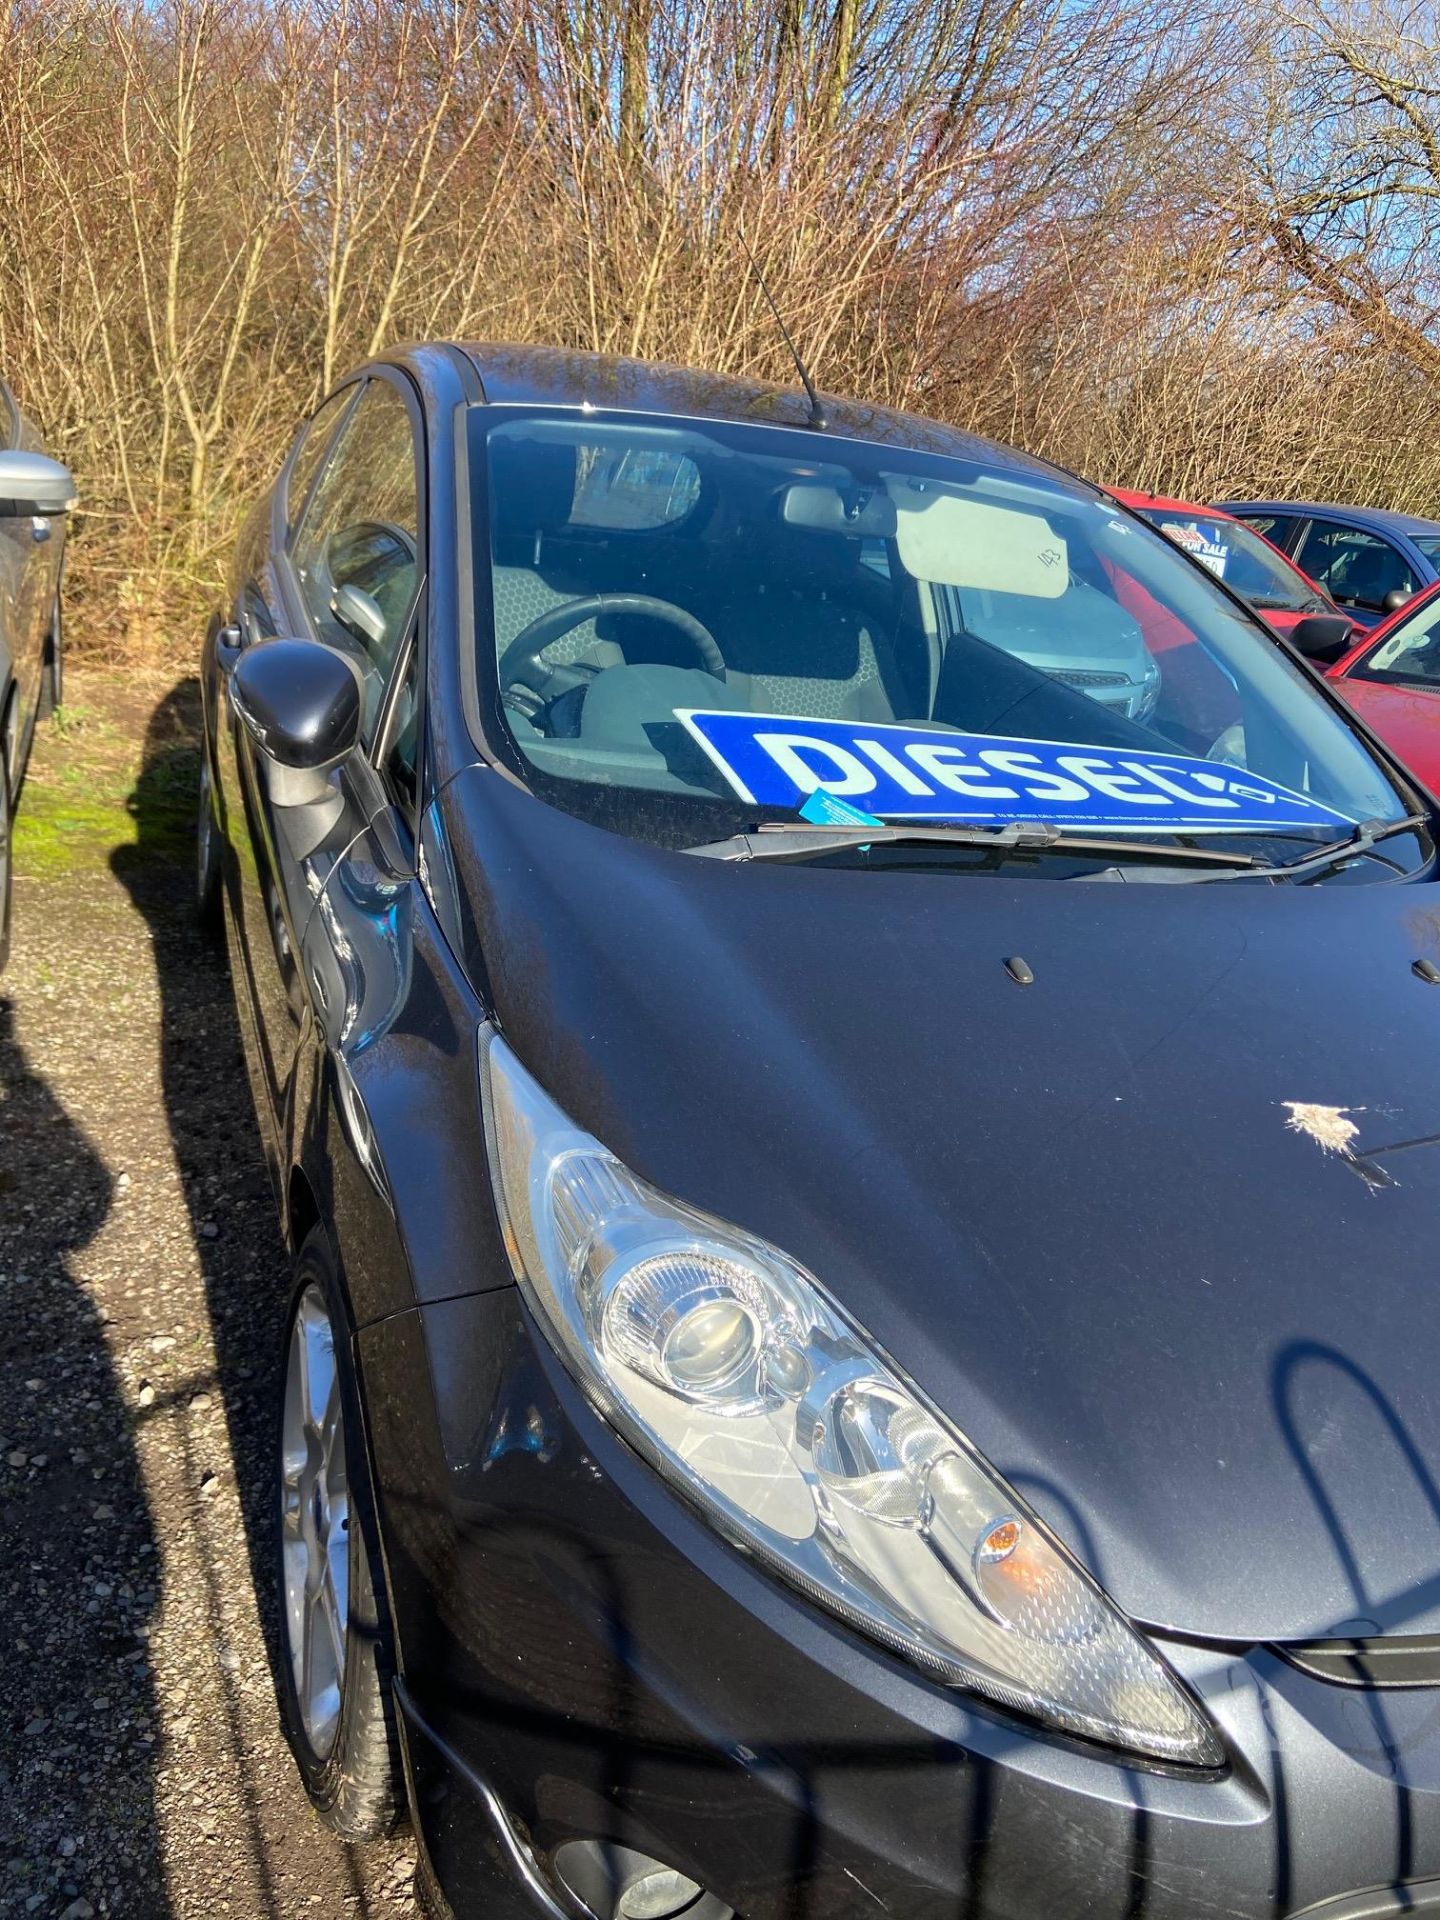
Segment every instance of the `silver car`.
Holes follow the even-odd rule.
[[[949,623],[1011,654],[1031,667],[1073,687],[1129,719],[1145,722],[1154,711],[1160,692],[1162,670],[1147,647],[1139,621],[1111,595],[1073,577],[1062,593],[1048,602],[1037,602],[1015,594],[941,588]],[[1044,618],[1037,617],[1036,606],[1044,608]]]
[[[75,502],[73,481],[66,467],[44,455],[37,434],[0,378],[0,970],[8,957],[11,884],[11,832],[36,721],[59,701],[61,668],[60,586],[65,540],[65,517]]]

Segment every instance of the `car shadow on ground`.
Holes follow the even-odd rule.
[[[258,1135],[224,947],[201,931],[193,908],[193,831],[200,759],[199,682],[186,676],[158,701],[147,726],[141,769],[127,804],[138,829],[136,844],[115,848],[110,865],[150,928],[162,1004],[160,1077],[166,1114],[205,1294],[248,1557],[271,1674],[278,1696],[274,1447],[290,1264]],[[287,1916],[290,1911],[271,1864],[276,1836],[266,1834],[263,1810],[248,1796],[248,1850],[259,1874],[265,1916]],[[349,1849],[335,1842],[336,1882],[349,1913],[374,1911]],[[238,1682],[225,1693],[230,1749],[249,1760]],[[316,1848],[317,1832],[309,1822],[287,1847]],[[189,822],[177,847],[177,820]]]
[[[135,1447],[135,1421],[111,1358],[102,1311],[73,1271],[74,1256],[97,1240],[111,1212],[115,1186],[95,1148],[42,1075],[34,1070],[16,1032],[15,1006],[0,994],[0,1316],[6,1331],[0,1358],[0,1823],[0,1914],[86,1917],[99,1912],[151,1917],[168,1914],[153,1805],[157,1734],[146,1642],[161,1572],[152,1519]]]

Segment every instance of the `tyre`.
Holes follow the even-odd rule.
[[[195,909],[199,925],[208,936],[218,938],[221,928],[221,864],[219,834],[216,822],[208,751],[202,745],[196,830]]]
[[[288,1319],[277,1451],[280,1521],[278,1558],[280,1698],[285,1731],[311,1801],[324,1822],[346,1840],[374,1839],[394,1827],[402,1801],[391,1695],[392,1661],[363,1431],[350,1350],[350,1322],[328,1243],[317,1229],[301,1249]]]

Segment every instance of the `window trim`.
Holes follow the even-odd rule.
[[[394,667],[383,696],[372,752],[371,770],[381,783],[400,817],[405,821],[413,837],[418,839],[426,726],[425,671],[427,655],[422,624],[413,618],[396,656]],[[415,670],[416,740],[414,794],[409,796],[400,791],[388,769],[401,688],[413,661]],[[426,582],[422,578],[422,597]]]

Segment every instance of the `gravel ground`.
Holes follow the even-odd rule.
[[[0,1503],[0,1916],[393,1916],[412,1913],[413,1852],[406,1836],[361,1852],[339,1844],[310,1813],[279,1730],[272,1674],[270,1449],[287,1268],[255,1132],[226,972],[188,922],[187,833],[196,764],[194,687],[71,674],[65,711],[41,734],[21,813],[12,962],[0,984]]]

